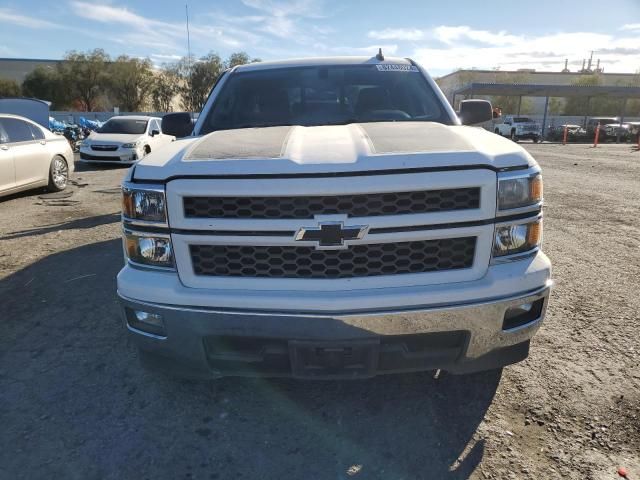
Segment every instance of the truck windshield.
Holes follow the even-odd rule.
[[[346,124],[360,122],[395,121],[429,121],[451,124],[452,120],[444,108],[430,85],[417,67],[409,65],[359,65],[355,66],[321,66],[286,68],[231,73],[200,129],[201,135],[217,130],[285,125],[300,125],[305,126]]]
[[[530,118],[526,117],[516,117],[515,119],[514,117],[514,122],[519,123],[525,123],[533,121]]]
[[[120,119],[110,119],[101,127],[97,131],[97,133],[124,134],[142,134],[146,131],[148,120]]]

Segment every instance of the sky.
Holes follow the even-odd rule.
[[[581,67],[583,59],[595,51],[594,58],[600,58],[606,72],[635,72],[640,70],[640,0],[617,0],[613,3],[600,0],[537,0],[531,3],[520,0],[483,1],[457,0],[453,2],[425,0],[188,0],[192,55],[201,56],[213,51],[225,58],[232,52],[245,51],[252,57],[268,60],[314,56],[357,55],[374,56],[380,46],[385,54],[413,58],[437,77],[462,68],[514,70],[521,68],[560,71],[567,57],[572,71]],[[68,51],[101,48],[114,57],[121,54],[149,58],[157,65],[173,62],[188,53],[184,2],[153,0],[93,2],[82,0],[0,0],[0,57],[59,59]]]

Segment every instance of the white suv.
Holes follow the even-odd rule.
[[[165,135],[162,131],[160,118],[144,116],[117,116],[111,118],[82,142],[80,149],[80,162],[95,162],[114,163],[128,165],[132,164],[150,153],[159,149],[175,140],[175,136]]]

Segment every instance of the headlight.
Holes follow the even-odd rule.
[[[121,148],[137,148],[140,144],[141,143],[139,139],[138,141],[131,143],[126,143],[121,145]]]
[[[536,220],[527,223],[496,225],[495,230],[493,249],[492,253],[493,257],[499,257],[521,253],[532,250],[541,245],[542,237],[542,218],[537,218]]]
[[[122,209],[124,220],[134,223],[139,222],[139,223],[150,222],[157,224],[167,225],[165,195],[163,186],[142,186],[140,187],[132,185],[124,185],[122,189]]]
[[[174,268],[173,253],[170,237],[168,235],[152,234],[146,234],[139,232],[133,232],[125,231],[124,236],[124,244],[126,256],[131,261],[138,264],[157,267],[168,268]]]
[[[542,176],[537,172],[532,174],[530,173],[525,176],[515,176],[511,175],[505,178],[498,177],[498,210],[506,210],[535,205],[541,202],[543,198],[543,189]]]

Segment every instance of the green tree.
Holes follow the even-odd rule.
[[[101,49],[97,49],[85,53],[73,51],[67,53],[63,61],[58,64],[58,72],[65,88],[69,91],[71,98],[78,100],[82,109],[86,111],[94,111],[99,105],[100,99],[104,97],[106,88],[108,84],[108,65],[110,61],[110,57]]]
[[[30,73],[26,77],[22,85],[22,91],[25,96],[36,98],[52,102],[51,108],[54,110],[61,110],[67,107],[70,99],[67,90],[64,88],[57,70],[48,67],[38,66]]]
[[[564,111],[564,115],[583,116],[589,115],[594,116],[616,116],[621,113],[624,100],[619,98],[611,98],[604,95],[587,99],[584,97],[570,97],[566,99]],[[575,86],[602,86],[602,78],[597,74],[583,76],[571,84]]]
[[[250,63],[260,62],[262,60],[259,58],[255,58],[251,59],[247,53],[243,51],[237,52],[231,54],[226,62],[226,68],[232,68],[238,65],[242,65]]]
[[[549,99],[548,114],[551,115],[561,115],[565,107],[565,100],[561,98],[553,97]]]
[[[113,99],[122,111],[132,112],[143,111],[153,83],[153,74],[150,60],[146,59],[131,58],[125,55],[121,55],[110,64],[108,70],[108,75],[106,82]]]
[[[500,107],[504,115],[512,114],[513,115],[518,114],[518,110],[523,115],[529,114],[533,113],[534,107],[533,101],[529,98],[523,96],[521,101],[519,96],[490,96],[489,99],[494,107]],[[524,84],[530,81],[529,75],[525,73],[519,74],[499,74],[497,82],[505,84]]]
[[[250,63],[250,59],[249,55],[245,52],[235,52],[237,53],[232,53],[227,61],[227,67],[232,68],[238,65],[242,65]]]
[[[0,78],[0,97],[17,97],[21,95],[21,90],[20,86],[17,82],[13,80]]]
[[[182,100],[182,108],[188,111],[200,111],[204,104],[212,87],[224,70],[225,66],[219,55],[212,52],[207,55],[197,60],[190,59],[185,57],[176,65],[175,70],[181,81],[180,86],[180,92]]]
[[[154,76],[150,92],[152,105],[153,110],[159,112],[168,112],[172,111],[172,104],[175,97],[180,92],[180,79],[176,72],[170,68],[166,68]]]

